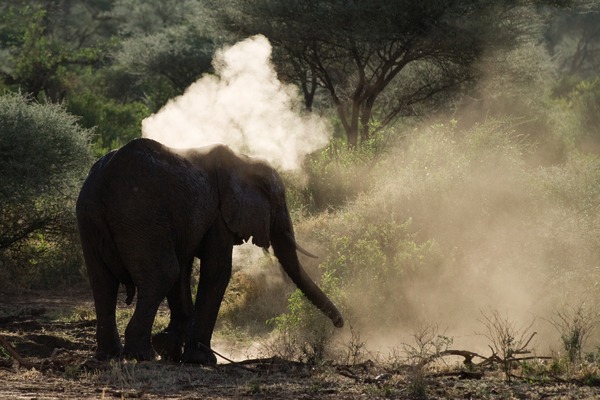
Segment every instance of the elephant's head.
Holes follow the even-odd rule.
[[[334,304],[311,279],[306,273],[300,263],[296,251],[298,249],[303,250],[296,244],[293,228],[285,200],[285,188],[279,175],[273,168],[263,161],[237,155],[225,146],[214,149],[219,155],[220,164],[217,168],[217,178],[219,182],[219,195],[221,203],[221,212],[224,220],[230,230],[241,239],[248,240],[251,236],[253,244],[265,248],[272,247],[283,268],[297,286],[312,303],[331,319],[335,327],[342,327],[344,323],[341,314]]]

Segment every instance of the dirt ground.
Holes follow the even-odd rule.
[[[584,385],[576,380],[548,379],[541,381],[518,379],[507,382],[499,371],[483,370],[467,373],[458,369],[417,375],[407,368],[395,369],[370,361],[355,365],[323,365],[316,368],[302,363],[274,358],[247,360],[233,365],[224,361],[215,368],[162,362],[146,362],[118,361],[99,363],[91,359],[94,349],[94,318],[91,299],[89,293],[23,293],[0,296],[0,399],[204,399],[376,399],[380,398],[401,399],[587,399],[600,398],[600,387]]]

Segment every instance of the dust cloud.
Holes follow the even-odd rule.
[[[307,154],[325,146],[331,135],[330,128],[323,119],[314,114],[303,113],[299,93],[294,86],[280,82],[271,63],[271,45],[265,37],[260,35],[249,38],[230,47],[219,50],[212,61],[216,74],[206,74],[188,88],[183,95],[171,100],[159,111],[142,122],[142,135],[176,148],[197,147],[221,142],[240,152],[265,159],[278,169],[289,170],[298,169]]]
[[[546,356],[563,349],[561,335],[550,322],[565,308],[583,306],[587,311],[598,302],[600,250],[597,239],[600,218],[588,209],[593,203],[589,184],[599,178],[597,162],[573,159],[561,165],[531,167],[524,162],[522,152],[526,147],[514,133],[510,124],[488,122],[458,133],[448,126],[435,126],[418,133],[381,168],[386,174],[371,192],[350,206],[343,219],[359,217],[361,228],[349,234],[356,235],[354,251],[363,252],[360,256],[348,255],[347,265],[361,264],[361,257],[370,256],[377,265],[366,264],[355,272],[365,277],[354,282],[347,301],[349,318],[360,331],[371,349],[384,351],[412,341],[411,335],[428,325],[439,326],[439,333],[454,338],[452,348],[474,351],[489,356],[490,352],[485,321],[496,313],[505,321],[504,327],[528,338],[537,331],[528,348]],[[388,221],[398,224],[409,220],[407,231],[386,239],[388,247],[375,247],[377,236],[369,232],[376,224],[382,237],[394,231]],[[591,350],[598,341],[597,330],[585,350]],[[344,224],[340,224],[340,236],[348,235]],[[386,274],[380,280],[377,274]]]
[[[559,147],[557,140],[569,116],[556,109],[546,118],[526,95],[539,94],[548,89],[548,73],[541,73],[538,64],[520,54],[523,69],[532,64],[531,79],[515,82],[516,89],[503,98],[497,89],[514,71],[505,72],[495,82],[492,68],[488,79],[481,82],[476,107],[471,106],[451,115],[436,116],[405,133],[406,139],[379,159],[372,175],[362,178],[374,182],[369,191],[361,195],[341,212],[323,217],[303,232],[309,239],[312,231],[326,232],[332,239],[316,251],[325,256],[332,272],[343,274],[345,317],[372,351],[385,353],[412,341],[412,336],[425,326],[436,325],[440,334],[453,338],[452,348],[474,351],[489,356],[490,352],[486,320],[496,315],[503,319],[507,328],[528,338],[537,331],[528,348],[543,356],[564,350],[561,335],[552,323],[559,312],[580,306],[598,318],[594,309],[600,298],[600,244],[597,239],[600,228],[600,217],[597,212],[600,175],[597,158],[573,152],[563,159],[547,151]],[[596,328],[584,351],[594,350],[600,339]],[[546,53],[524,49],[528,56],[544,60]]]

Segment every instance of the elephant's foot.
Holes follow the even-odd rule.
[[[134,344],[132,345],[126,344],[123,350],[122,354],[124,358],[129,359],[135,359],[139,361],[151,361],[157,359],[157,355],[156,353],[150,344],[144,345]]]
[[[215,355],[210,348],[199,343],[194,343],[190,344],[186,344],[184,352],[180,360],[187,363],[191,363],[207,365],[217,365],[217,360]]]
[[[163,331],[159,333],[152,336],[152,344],[156,352],[160,355],[162,359],[170,361],[180,361],[182,354],[183,340],[181,339],[181,335],[171,332],[167,331]]]
[[[100,343],[97,348],[95,352],[94,358],[99,361],[104,361],[117,358],[121,356],[123,349],[120,342],[116,340],[116,342],[108,344],[108,345]]]

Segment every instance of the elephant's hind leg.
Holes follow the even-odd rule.
[[[164,298],[164,296],[151,295],[151,296],[138,295],[135,311],[125,331],[125,345],[123,351],[123,355],[127,358],[133,358],[141,361],[146,360],[154,360],[156,355],[151,343],[151,332],[156,313],[160,304]]]
[[[152,346],[151,337],[151,331],[158,308],[179,277],[179,267],[177,259],[172,251],[160,252],[149,252],[144,256],[145,263],[144,268],[129,268],[134,282],[138,290],[137,301],[134,313],[125,331],[125,344],[123,352],[125,357],[141,360],[152,360],[156,358],[156,354]]]
[[[122,351],[122,348],[116,324],[116,306],[119,284],[119,282],[114,278],[102,285],[101,289],[97,288],[93,289],[95,306],[97,318],[97,326],[96,333],[97,347],[95,355],[95,359],[102,360],[119,357]]]
[[[82,245],[91,288],[93,293],[94,302],[96,314],[96,336],[97,348],[95,354],[95,358],[103,360],[120,356],[122,349],[116,323],[116,308],[119,282],[103,262],[101,258],[89,244],[89,241],[82,240]]]
[[[181,358],[184,338],[190,328],[191,317],[193,312],[193,305],[190,284],[190,278],[193,260],[191,260],[183,266],[182,271],[178,280],[167,296],[168,303],[170,310],[170,321],[168,327],[160,333],[154,334],[151,341],[155,351],[164,359],[172,361],[179,361]]]

